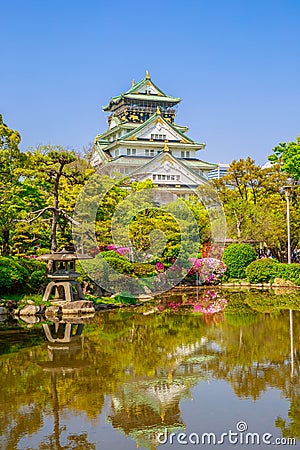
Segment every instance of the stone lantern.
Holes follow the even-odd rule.
[[[81,287],[77,280],[80,275],[75,269],[76,260],[81,259],[93,259],[88,255],[78,255],[72,252],[64,250],[50,254],[41,255],[36,259],[47,261],[53,261],[51,273],[46,276],[51,280],[47,286],[43,298],[44,302],[48,301],[53,290],[54,293],[54,301],[63,301],[70,302],[76,300],[85,300]]]

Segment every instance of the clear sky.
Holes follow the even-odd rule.
[[[300,0],[154,0],[141,2],[121,0],[11,0],[1,3],[1,56],[0,111],[9,127],[19,130],[22,136],[22,149],[40,144],[62,145],[79,150],[106,129],[106,118],[101,109],[111,97],[129,89],[133,78],[136,82],[145,77],[145,69],[149,70],[152,80],[167,94],[183,98],[178,110],[177,123],[190,126],[189,136],[208,145],[199,155],[202,159],[214,162],[229,162],[233,159],[250,156],[261,164],[279,142],[293,141],[300,132]]]

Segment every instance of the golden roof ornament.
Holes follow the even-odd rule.
[[[165,141],[164,148],[164,152],[170,152],[170,150],[167,143]]]
[[[146,79],[149,80],[150,80],[150,75],[147,69],[146,72]]]
[[[156,109],[156,113],[157,115],[161,115],[161,111],[159,107],[157,105]]]
[[[132,81],[132,87],[134,87],[135,83],[134,78]]]

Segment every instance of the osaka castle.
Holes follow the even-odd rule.
[[[197,158],[196,151],[204,149],[206,144],[196,142],[187,135],[188,127],[175,123],[176,109],[181,100],[180,98],[169,96],[152,81],[147,70],[145,78],[137,83],[133,81],[130,89],[120,95],[111,98],[108,104],[101,109],[109,114],[107,118],[108,127],[105,132],[95,137],[92,164],[96,170],[113,177],[120,176],[127,177],[131,181],[143,181],[149,178],[162,193],[165,188],[179,197],[186,197],[190,192],[190,188],[197,188],[200,184],[208,184],[208,172],[216,168],[216,164],[209,163]]]

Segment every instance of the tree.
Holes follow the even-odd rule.
[[[286,225],[286,202],[282,187],[287,183],[288,175],[282,171],[278,161],[270,167],[262,168],[256,165],[254,160],[247,158],[246,160],[232,161],[226,176],[219,180],[215,180],[214,184],[223,203],[227,221],[227,236],[240,242],[249,240],[264,243],[272,252],[275,257],[282,261],[286,259],[287,244]],[[291,216],[292,248],[296,248],[299,238],[299,230],[296,194],[295,192],[293,205],[291,205]]]
[[[58,246],[57,239],[58,227],[65,232],[67,223],[74,223],[72,215],[78,191],[77,189],[75,195],[71,195],[72,189],[76,185],[84,183],[88,174],[87,166],[80,167],[80,160],[74,151],[69,151],[60,146],[46,146],[40,146],[33,152],[29,151],[26,155],[26,162],[25,167],[22,173],[25,177],[25,180],[39,184],[39,189],[45,193],[45,204],[39,210],[31,211],[25,221],[30,224],[43,216],[50,218],[50,244],[51,252],[55,252]],[[69,205],[66,197],[72,197]],[[61,203],[65,205],[63,209]]]
[[[3,256],[7,256],[10,252],[9,240],[10,238],[10,232],[13,227],[13,221],[19,208],[16,202],[21,203],[17,200],[21,200],[20,195],[21,184],[18,177],[17,168],[22,164],[22,155],[19,149],[19,145],[21,138],[19,132],[11,129],[3,122],[2,116],[0,113],[0,231],[2,244],[1,253]]]

